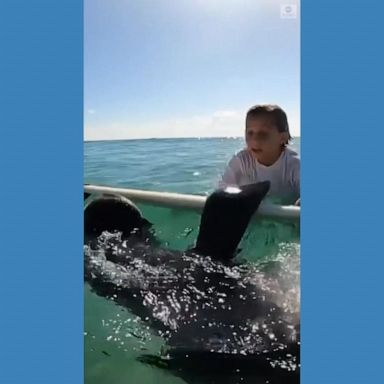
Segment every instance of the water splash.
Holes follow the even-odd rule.
[[[215,262],[208,257],[182,252],[177,253],[159,249],[154,250],[149,244],[132,245],[122,241],[118,234],[104,234],[99,238],[97,250],[85,246],[85,256],[88,261],[92,276],[102,276],[103,279],[114,283],[119,289],[108,297],[120,304],[126,303],[127,295],[147,311],[148,315],[139,317],[147,323],[145,332],[149,332],[152,328],[157,329],[157,334],[168,343],[168,351],[179,353],[184,350],[187,355],[197,351],[240,356],[256,356],[265,355],[272,367],[277,365],[282,369],[291,370],[297,365],[296,357],[290,353],[290,347],[297,344],[297,327],[299,316],[299,246],[283,244],[273,263],[250,263],[230,266]],[[121,327],[115,326],[113,335],[108,336],[108,341],[119,343],[124,342],[120,337]],[[142,347],[151,342],[151,337],[143,337]],[[281,351],[286,351],[285,358],[281,358]],[[275,353],[279,353],[279,358],[272,358]],[[131,331],[125,335],[133,335]]]

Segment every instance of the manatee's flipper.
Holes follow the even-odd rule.
[[[214,258],[222,260],[228,260],[236,256],[236,249],[246,229],[253,214],[255,213],[270,187],[270,182],[266,181],[258,183],[244,186],[238,189],[234,188],[229,188],[222,190],[217,190],[210,195],[207,199],[201,219],[199,232],[196,244],[195,251],[201,254],[208,255]]]

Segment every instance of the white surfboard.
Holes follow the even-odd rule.
[[[113,194],[121,195],[131,200],[135,203],[143,203],[155,206],[160,206],[172,208],[178,208],[198,210],[202,210],[206,200],[206,196],[186,194],[152,191],[148,191],[135,189],[108,187],[109,186],[92,185],[84,185],[84,192],[91,194]],[[297,221],[300,219],[300,207],[294,206],[286,206],[273,204],[266,202],[262,202],[256,214],[264,217],[276,219],[283,219]]]

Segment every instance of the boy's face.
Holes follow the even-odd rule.
[[[246,134],[246,143],[249,150],[251,150],[258,160],[262,161],[263,159],[268,160],[280,155],[282,146],[288,140],[288,134],[285,132],[279,132],[273,117],[267,116],[257,116],[259,117],[249,119],[247,123]]]

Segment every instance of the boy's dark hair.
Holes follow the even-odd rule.
[[[249,120],[260,116],[271,116],[274,118],[276,126],[279,132],[288,132],[288,139],[285,145],[287,145],[292,138],[290,134],[287,116],[283,109],[277,105],[266,104],[264,105],[256,105],[250,108],[247,113],[245,122],[247,127]]]

